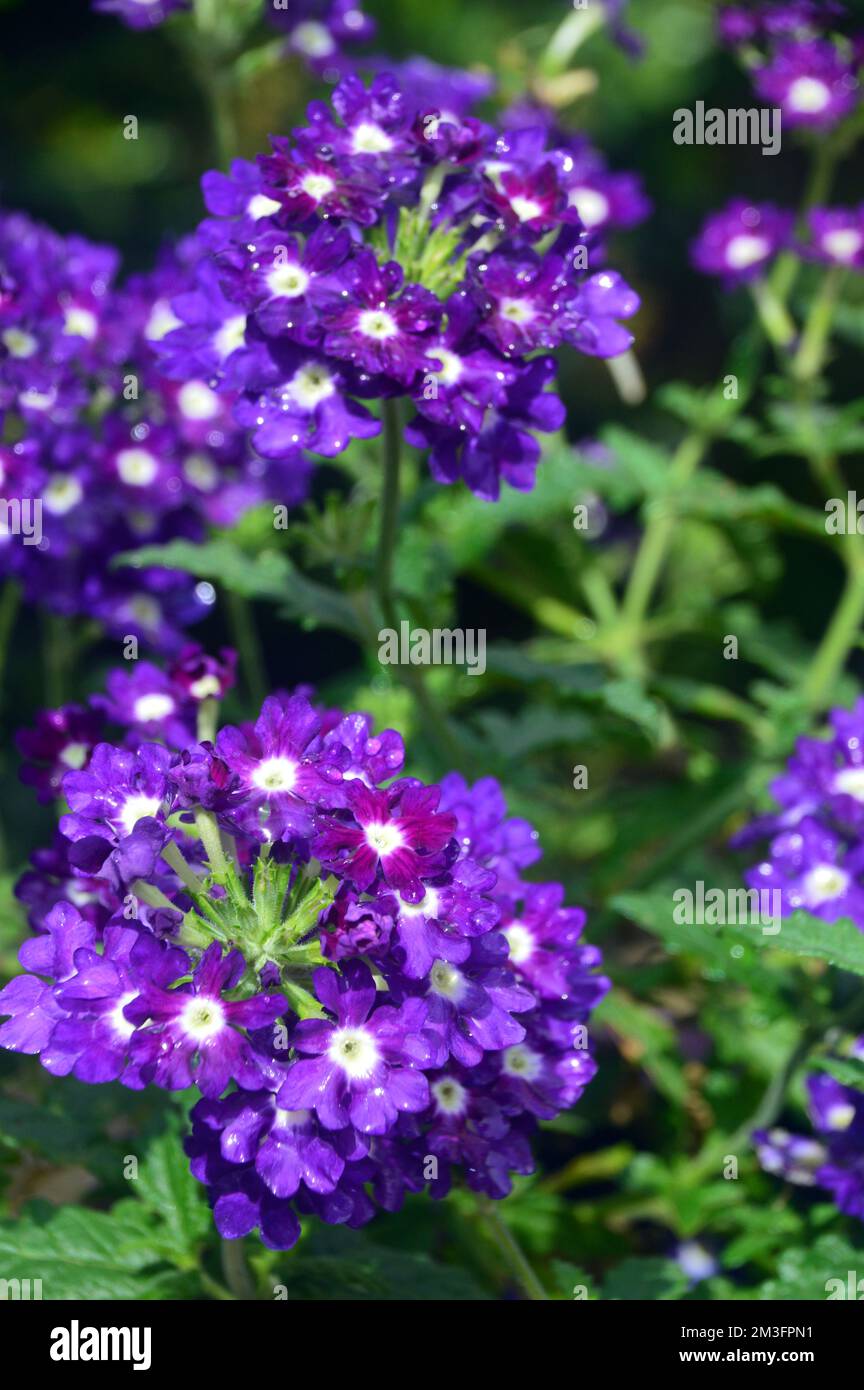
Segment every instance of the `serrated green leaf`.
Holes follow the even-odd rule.
[[[28,1212],[15,1221],[0,1221],[0,1270],[3,1278],[41,1280],[44,1300],[150,1300],[180,1296],[177,1273],[152,1268],[162,1262],[161,1253],[138,1223],[125,1220],[122,1214],[100,1212],[72,1206],[55,1211],[42,1223]]]

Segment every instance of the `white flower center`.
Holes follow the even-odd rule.
[[[246,209],[247,215],[256,220],[275,214],[280,210],[282,204],[262,193],[253,196],[249,201]]]
[[[844,893],[849,883],[849,874],[833,865],[823,864],[812,868],[804,877],[803,886],[806,901],[812,906],[836,899]]]
[[[154,598],[144,595],[136,595],[126,606],[126,610],[133,620],[146,629],[156,630],[162,619],[162,611],[159,604]]]
[[[505,1074],[528,1081],[533,1081],[542,1072],[543,1058],[540,1054],[523,1044],[518,1044],[504,1050],[502,1058],[502,1067]]]
[[[191,998],[184,1008],[179,1020],[181,1027],[186,1034],[198,1042],[204,1042],[218,1035],[226,1027],[225,1013],[220,1001],[214,998],[205,996],[197,996]]]
[[[536,317],[536,312],[529,300],[509,297],[502,299],[500,310],[501,316],[511,322],[518,324],[528,324]]]
[[[59,761],[65,766],[75,770],[80,770],[86,762],[89,752],[88,744],[78,742],[66,745],[59,755]]]
[[[835,793],[848,795],[860,802],[864,802],[864,766],[860,767],[848,767],[838,771],[833,780],[832,789]]]
[[[401,832],[398,827],[391,823],[378,824],[374,823],[365,826],[365,836],[367,844],[381,857],[385,857],[404,846],[405,842]]]
[[[304,294],[310,282],[310,274],[301,266],[294,263],[286,263],[275,266],[266,277],[266,282],[274,296],[285,298],[297,298]]]
[[[304,411],[312,411],[322,402],[336,394],[336,386],[331,374],[324,366],[317,364],[309,364],[299,369],[288,385],[288,394]]]
[[[834,259],[842,262],[851,261],[861,249],[864,239],[862,233],[852,228],[846,229],[837,229],[827,232],[822,239],[822,244],[826,253]]]
[[[153,483],[158,473],[158,461],[152,453],[142,448],[129,448],[119,452],[116,458],[117,471],[122,481],[129,486],[146,487]]]
[[[847,1103],[838,1103],[829,1107],[826,1117],[829,1130],[842,1132],[848,1129],[855,1119],[856,1110],[854,1105]]]
[[[585,227],[592,228],[601,224],[607,219],[610,209],[609,201],[605,196],[596,190],[589,187],[579,187],[569,191],[569,205],[575,207],[579,217]]]
[[[311,58],[324,58],[329,56],[335,51],[335,42],[330,32],[324,24],[310,20],[297,25],[291,32],[290,41],[295,48],[300,52]]]
[[[57,394],[53,388],[43,392],[35,388],[28,388],[19,394],[19,402],[23,407],[35,410],[46,411],[50,410],[56,402]]]
[[[399,916],[408,919],[415,919],[421,917],[432,919],[438,918],[440,914],[440,893],[433,887],[427,886],[424,898],[420,903],[414,904],[406,903],[400,900],[399,905]]]
[[[221,691],[220,683],[216,675],[205,675],[190,686],[190,693],[195,700],[202,700],[218,696]]]
[[[328,175],[308,173],[301,182],[301,187],[308,197],[316,202],[320,202],[330,194],[336,187],[334,179]]]
[[[182,413],[187,419],[200,421],[213,419],[220,413],[221,405],[218,395],[203,381],[193,380],[184,384],[178,393],[177,402]]]
[[[535,200],[521,195],[516,195],[510,201],[511,208],[520,222],[527,222],[540,216],[543,211],[542,205]]]
[[[152,797],[142,794],[129,796],[124,803],[119,816],[120,821],[126,833],[131,834],[140,819],[155,816],[161,807],[161,800],[157,797]]]
[[[133,990],[123,995],[109,1015],[111,1025],[114,1031],[123,1039],[129,1038],[135,1032],[135,1026],[124,1016],[123,1009],[138,996]]]
[[[535,943],[533,935],[523,923],[516,921],[503,929],[503,934],[508,941],[509,949],[509,957],[513,964],[518,965],[528,960],[533,953]]]
[[[791,85],[787,94],[787,104],[791,110],[804,114],[813,114],[821,112],[829,105],[831,98],[831,90],[824,82],[811,76],[798,77]]]
[[[731,239],[726,249],[726,260],[729,267],[736,270],[746,269],[764,259],[770,253],[770,244],[766,238],[748,233],[741,233]]]
[[[447,962],[439,960],[434,963],[430,973],[430,989],[432,993],[456,1003],[462,998],[466,990],[466,982],[460,971]]]
[[[164,338],[168,333],[181,326],[182,322],[175,314],[168,300],[160,299],[153,304],[148,321],[144,330],[145,337],[150,341],[158,341]]]
[[[361,122],[354,128],[352,140],[352,149],[354,154],[376,154],[388,152],[393,146],[393,141],[386,131],[373,122]]]
[[[328,1049],[328,1056],[352,1079],[359,1079],[368,1077],[379,1062],[380,1056],[375,1038],[363,1028],[347,1027],[335,1030]]]
[[[246,315],[238,314],[227,319],[213,337],[214,346],[220,358],[225,359],[235,351],[244,346],[247,320]]]
[[[274,1126],[280,1128],[299,1128],[306,1124],[311,1113],[308,1109],[292,1110],[287,1110],[276,1107],[274,1114]]]
[[[187,480],[194,486],[205,492],[210,492],[217,486],[219,474],[218,470],[211,458],[204,454],[193,454],[186,459],[183,465],[183,473]]]
[[[452,386],[457,384],[463,375],[464,367],[462,359],[454,351],[442,346],[430,349],[426,352],[427,358],[440,360],[441,368],[432,374],[446,386]]]
[[[43,497],[44,504],[51,515],[65,515],[80,503],[85,492],[78,478],[73,475],[65,475],[59,474],[51,477],[44,490]]]
[[[33,335],[26,331],[16,328],[9,328],[2,335],[2,342],[10,354],[16,358],[29,358],[37,351],[38,341]]]
[[[431,1089],[432,1095],[439,1111],[447,1115],[454,1115],[462,1112],[466,1109],[467,1094],[465,1087],[455,1078],[445,1077],[432,1084]]]
[[[65,335],[80,337],[90,341],[96,337],[98,330],[98,319],[91,311],[79,306],[70,306],[64,312],[64,331]]]
[[[175,701],[168,695],[164,693],[152,693],[139,697],[135,702],[133,708],[133,714],[136,721],[140,723],[158,722],[169,716],[175,708]]]
[[[384,309],[370,309],[362,312],[359,317],[358,324],[359,329],[365,336],[381,341],[386,340],[398,335],[398,326],[392,315]]]
[[[296,782],[297,772],[297,764],[288,758],[276,756],[262,761],[252,774],[252,782],[260,789],[267,793],[277,793],[291,791]]]

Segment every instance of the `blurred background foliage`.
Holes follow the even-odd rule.
[[[672,927],[671,889],[700,879],[719,887],[741,882],[727,841],[810,716],[794,696],[840,591],[842,567],[816,536],[823,502],[789,439],[764,356],[741,336],[750,318],[746,296],[726,296],[690,268],[687,247],[707,212],[737,194],[796,205],[809,167],[805,143],[767,160],[757,148],[674,146],[671,114],[677,106],[751,104],[748,81],[713,41],[713,6],[703,0],[632,0],[632,25],[646,38],[646,59],[634,64],[600,33],[577,54],[587,93],[562,111],[565,124],[587,131],[614,168],[639,170],[656,209],[640,229],[615,239],[612,261],[643,297],[634,332],[649,397],[636,410],[620,401],[604,364],[571,354],[562,367],[568,436],[551,447],[530,497],[510,492],[496,507],[419,480],[401,535],[396,584],[418,618],[487,629],[490,652],[484,679],[435,669],[428,685],[448,712],[462,770],[500,776],[513,810],[537,824],[547,854],[540,868],[589,909],[589,938],[602,945],[615,986],[595,1028],[601,1071],[575,1112],[543,1128],[538,1177],[519,1183],[505,1214],[553,1297],[570,1297],[577,1283],[604,1297],[823,1297],[824,1277],[853,1266],[859,1236],[817,1197],[787,1194],[758,1170],[747,1139],[751,1118],[775,1119],[771,1084],[795,1054],[801,1026],[814,1029],[851,994],[852,980],[743,931]],[[60,229],[117,244],[128,270],[149,266],[163,241],[190,231],[202,214],[198,178],[219,161],[206,96],[170,24],[142,36],[77,0],[51,7],[0,0],[0,199]],[[207,1239],[196,1188],[157,1146],[175,1106],[115,1089],[98,1094],[0,1054],[0,1192],[10,1214],[30,1206],[34,1268],[44,1259],[45,1201],[75,1225],[75,1202],[104,1210],[120,1201],[139,1297],[196,1296],[195,1268]],[[275,552],[270,518],[250,516],[228,545],[186,557],[193,571],[253,600],[268,686],[313,682],[326,700],[369,711],[406,732],[413,772],[434,777],[446,767],[411,696],[350,631],[375,504],[377,460],[359,451],[349,507],[335,470],[320,468],[312,507]],[[413,1199],[401,1216],[380,1217],[364,1235],[315,1230],[280,1275],[297,1297],[474,1297],[512,1288],[464,1193],[439,1206]],[[642,512],[663,497],[670,457],[689,419],[704,420],[706,393],[716,398],[735,341],[743,375],[758,381],[743,420],[716,428],[708,474],[696,480],[676,525],[647,672],[627,673],[584,647],[594,628],[581,586],[592,562],[613,585],[628,575]],[[559,0],[368,0],[380,27],[376,50],[496,72],[503,102],[521,95],[563,6]],[[4,705],[2,792],[6,874],[0,885],[0,970],[11,972],[22,927],[10,888],[32,847],[46,842],[51,820],[18,785],[11,736],[60,685],[66,698],[94,691],[119,654],[103,644],[78,657],[74,633],[19,624]],[[250,157],[293,124],[319,85],[294,62],[271,64],[250,62],[238,113],[240,151]],[[156,1144],[147,1165],[165,1180],[130,1200],[118,1160],[132,1140]],[[718,1268],[694,1289],[672,1256],[681,1240],[698,1240]],[[852,351],[832,363],[832,386],[841,405],[860,395],[860,369]],[[587,496],[603,502],[605,530],[588,540],[573,531],[572,507]],[[108,1232],[86,1297],[118,1285]],[[603,433],[616,463],[599,469],[571,446]],[[223,603],[197,635],[208,645],[230,639]],[[849,301],[846,330],[861,346],[864,309]],[[855,201],[853,169],[841,169],[836,202]],[[800,1124],[802,1093],[796,1080],[783,1113]],[[334,580],[344,607],[335,613],[318,580]],[[726,633],[740,638],[740,660],[722,659]],[[140,139],[123,140],[124,116],[138,116]],[[225,715],[249,713],[248,691],[239,692]],[[740,1181],[723,1179],[728,1154],[740,1161]],[[574,766],[588,767],[588,789],[573,789]],[[855,691],[849,676],[833,689],[836,704]],[[849,453],[862,446],[852,414]],[[180,1235],[168,1229],[189,1208]]]

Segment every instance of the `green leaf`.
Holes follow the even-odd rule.
[[[159,1235],[160,1245],[179,1267],[195,1267],[200,1246],[211,1228],[211,1220],[202,1185],[192,1175],[178,1135],[169,1131],[151,1144],[140,1164],[134,1193],[141,1204],[162,1223]]]
[[[355,606],[340,593],[303,576],[284,553],[272,549],[250,554],[225,537],[199,545],[182,540],[174,540],[165,545],[146,546],[118,557],[118,563],[136,568],[155,566],[181,571],[209,580],[245,598],[270,600],[279,604],[283,613],[310,626],[320,625],[335,628],[358,638],[362,633],[362,624]]]
[[[607,1275],[603,1288],[603,1298],[609,1300],[672,1301],[680,1299],[687,1290],[687,1279],[683,1271],[675,1262],[659,1257],[634,1257],[624,1261]]]
[[[764,936],[750,928],[748,936],[760,946],[784,950],[797,955],[818,958],[857,975],[864,975],[864,933],[851,921],[842,919],[830,924],[801,910],[782,920],[780,933]],[[731,933],[740,933],[749,929],[730,927],[726,929]]]
[[[362,1234],[318,1226],[309,1241],[273,1274],[274,1286],[282,1285],[290,1301],[331,1301],[345,1299],[356,1301],[480,1301],[488,1297],[469,1274],[458,1268],[433,1261],[428,1255],[383,1247],[368,1241]]]
[[[54,1212],[41,1223],[30,1211],[15,1221],[0,1222],[0,1266],[4,1278],[42,1280],[42,1297],[47,1300],[147,1300],[181,1297],[177,1273],[154,1270],[163,1257],[136,1220],[128,1220],[116,1210],[108,1214],[70,1205]]]
[[[812,1059],[812,1065],[827,1073],[842,1085],[864,1090],[864,1061],[856,1058],[843,1058],[820,1057]]]
[[[777,1276],[761,1286],[756,1296],[758,1300],[807,1301],[825,1301],[829,1293],[828,1280],[839,1279],[845,1286],[849,1271],[856,1271],[862,1267],[864,1249],[854,1247],[841,1236],[826,1235],[819,1238],[812,1247],[787,1250],[779,1257]]]

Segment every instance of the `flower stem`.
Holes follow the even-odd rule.
[[[768,339],[777,350],[782,353],[789,351],[796,339],[798,330],[784,304],[765,280],[755,280],[750,288],[757,310],[760,322]]]
[[[228,1240],[223,1238],[221,1242],[221,1260],[223,1273],[227,1287],[236,1298],[243,1301],[255,1301],[259,1297],[245,1257],[243,1240]]]
[[[399,627],[393,595],[393,564],[397,537],[400,501],[401,435],[398,408],[395,400],[384,400],[383,407],[384,432],[383,471],[376,578],[377,593],[385,621],[393,627]]]
[[[843,280],[843,270],[839,267],[834,267],[824,277],[819,292],[813,299],[797,351],[793,359],[791,370],[794,377],[801,382],[810,382],[819,375],[824,365],[828,342],[837,301]]]
[[[605,20],[605,13],[602,5],[596,1],[588,7],[573,11],[564,18],[553,34],[540,60],[539,69],[542,75],[548,78],[565,72],[576,51],[590,37],[601,28]]]
[[[510,1272],[531,1301],[548,1301],[548,1296],[515,1237],[498,1212],[496,1203],[487,1197],[477,1197],[477,1207],[487,1233],[502,1256]]]
[[[864,565],[856,563],[849,568],[843,594],[819,646],[802,685],[802,694],[811,708],[820,709],[830,700],[832,689],[845,664],[849,652],[859,636],[864,618]]]
[[[195,809],[194,815],[196,827],[215,878],[219,881],[224,880],[228,874],[229,865],[223,849],[219,827],[214,815],[202,807]]]
[[[666,499],[659,510],[649,517],[633,567],[622,605],[625,623],[638,641],[638,634],[665,561],[676,523],[676,516],[670,504],[670,499]],[[692,432],[685,437],[677,449],[670,468],[670,483],[677,487],[683,486],[692,476],[703,459],[708,443],[708,437],[700,432]]]
[[[4,676],[7,656],[9,651],[20,604],[20,591],[15,583],[8,580],[3,587],[2,596],[0,596],[0,699],[5,688]]]
[[[243,596],[229,591],[227,597],[228,616],[233,641],[240,655],[240,662],[248,695],[256,709],[260,708],[267,694],[267,679],[261,643],[252,606]]]

